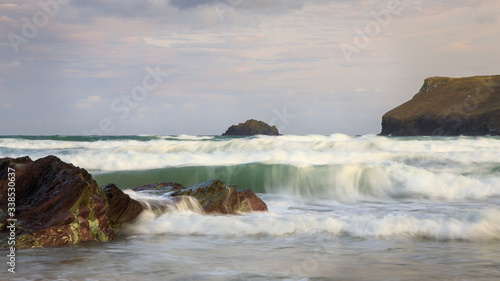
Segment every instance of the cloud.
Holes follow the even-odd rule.
[[[107,70],[103,71],[91,70],[66,69],[61,70],[61,76],[76,78],[76,77],[81,78],[112,78],[116,76],[116,74],[111,71],[107,71]]]
[[[217,45],[221,45],[225,42],[220,34],[209,33],[205,34],[180,34],[172,33],[167,36],[163,36],[166,38],[157,38],[145,37],[144,40],[146,44],[152,45],[160,47],[168,47],[198,49],[202,48],[203,49],[213,47]]]
[[[106,15],[128,17],[146,16],[154,10],[152,3],[155,1],[135,0],[124,0],[120,1],[112,0],[113,1],[105,0],[89,0],[85,1],[71,1],[71,4],[79,8],[79,11],[84,13],[86,16],[88,9],[92,9],[95,12],[97,12],[102,15]]]
[[[99,96],[90,96],[85,100],[92,103],[102,101],[103,99]]]
[[[17,68],[22,65],[21,64],[18,60],[13,60],[15,61],[8,62],[4,62],[0,61],[0,70],[4,70],[10,71],[14,68]]]
[[[175,108],[175,106],[170,104],[165,104],[163,105],[162,105],[161,109],[164,110],[170,110],[174,108]]]
[[[370,12],[386,9],[389,0],[163,0],[90,0],[72,1],[60,7],[61,11],[27,43],[21,45],[19,54],[14,54],[7,39],[0,43],[7,50],[0,53],[0,81],[1,109],[7,101],[15,107],[23,106],[29,114],[22,115],[24,125],[44,115],[44,125],[53,120],[75,120],[55,128],[31,125],[0,128],[4,132],[32,133],[37,132],[81,133],[81,128],[96,128],[98,118],[122,116],[110,110],[111,101],[130,94],[134,87],[143,83],[147,66],[161,65],[162,71],[171,74],[148,93],[148,98],[132,110],[127,124],[119,125],[114,133],[142,133],[147,120],[152,133],[193,133],[198,134],[218,132],[225,122],[233,123],[250,116],[260,116],[269,121],[273,116],[272,109],[287,106],[292,114],[299,116],[286,130],[291,133],[330,133],[338,131],[355,134],[379,131],[380,116],[391,107],[403,102],[417,91],[425,77],[437,74],[452,76],[478,75],[498,71],[498,61],[492,60],[492,54],[500,48],[499,32],[494,23],[498,15],[499,1],[467,0],[420,1],[400,0],[404,8],[356,57],[353,63],[347,64],[340,48],[342,42],[354,42],[354,31],[374,20]],[[0,34],[5,39],[8,32],[22,33],[22,16],[30,19],[40,8],[37,0],[30,0],[17,5],[15,0],[1,1],[0,12]],[[169,109],[177,115],[176,122],[158,124],[153,121],[159,115],[147,113]],[[368,119],[366,126],[341,129],[346,119],[355,124]],[[329,116],[334,106],[343,112]],[[144,120],[134,123],[141,112]]]
[[[179,107],[179,111],[184,111],[191,112],[195,111],[198,107],[198,104],[190,102],[188,103],[186,103]]]
[[[368,91],[368,89],[366,88],[359,88],[355,89],[355,92],[359,93],[363,93]]]
[[[15,20],[9,17],[5,16],[0,16],[0,23],[7,24],[15,23]]]
[[[5,10],[10,10],[17,9],[19,6],[19,4],[12,3],[8,3],[6,4],[0,4],[0,9]]]
[[[470,44],[470,40],[469,39],[466,39],[458,41],[448,43],[448,44],[441,48],[446,51],[460,52],[473,50],[477,48],[476,46]]]
[[[208,6],[212,8],[219,9],[224,13],[224,9],[238,9],[253,10],[263,12],[267,10],[280,11],[285,11],[293,9],[301,9],[304,5],[305,1],[297,0],[228,0],[171,0],[169,4],[180,9],[191,9],[196,8],[202,6]],[[309,3],[320,2],[330,2],[328,1],[308,1]]]
[[[150,107],[143,105],[144,106],[140,106],[137,110],[137,111],[142,113],[146,113],[154,111],[155,111],[157,110]]]
[[[219,22],[224,19],[228,11],[240,13],[249,12],[270,15],[282,14],[292,10],[299,10],[308,5],[323,5],[334,2],[347,2],[342,0],[314,0],[305,2],[301,0],[192,0],[126,0],[122,1],[96,0],[89,0],[87,1],[71,1],[71,4],[78,8],[78,17],[85,18],[92,18],[106,16],[110,16],[128,18],[141,18],[157,22],[169,22],[184,23],[190,25],[194,22],[207,20],[207,12]]]
[[[103,101],[104,99],[99,96],[95,95],[91,96],[90,96],[84,99],[80,99],[76,101],[75,102],[71,107],[72,108],[86,108],[90,107],[96,103]]]
[[[170,0],[169,3],[173,6],[182,9],[189,9],[204,5],[213,5],[217,3],[219,1],[215,0]],[[237,2],[235,3],[242,2],[237,0],[238,1],[230,1],[233,2]],[[229,6],[228,2],[223,4],[228,4]]]
[[[491,11],[489,12],[484,12],[478,13],[475,17],[475,22],[480,24],[489,23],[493,23],[497,21],[497,17],[495,13],[496,12]]]

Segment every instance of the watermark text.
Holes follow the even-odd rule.
[[[15,169],[8,167],[8,178],[7,201],[8,199],[7,213],[9,218],[7,220],[8,223],[7,228],[9,231],[8,241],[7,241],[9,253],[7,256],[8,260],[7,263],[9,266],[8,271],[15,274],[16,264],[16,247],[15,249],[16,241],[16,224],[17,220],[15,215],[16,209],[16,202],[15,195],[16,191],[15,174]]]
[[[58,13],[60,9],[60,5],[66,4],[70,2],[70,0],[39,0],[38,3],[39,9],[32,15],[31,19],[24,17],[20,18],[24,25],[21,28],[20,33],[9,32],[7,35],[10,44],[16,54],[20,53],[20,46],[23,44],[27,44],[32,39],[36,37],[39,33],[40,29],[44,27],[49,23],[50,19],[55,17]]]

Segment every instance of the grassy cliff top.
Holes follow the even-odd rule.
[[[386,113],[383,118],[394,118],[402,121],[409,120],[422,116],[444,116],[452,114],[459,114],[465,116],[478,116],[493,113],[499,114],[500,110],[500,74],[493,76],[479,76],[459,78],[441,77],[432,77],[425,79],[424,83],[419,92],[410,100]]]

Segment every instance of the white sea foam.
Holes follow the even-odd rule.
[[[157,217],[148,212],[143,213],[138,222],[129,228],[130,233],[136,234],[206,235],[227,236],[250,236],[257,235],[288,236],[293,235],[298,236],[318,234],[329,235],[347,235],[355,237],[361,237],[388,238],[392,237],[413,238],[423,238],[441,240],[457,239],[475,241],[500,240],[500,209],[488,209],[479,212],[458,217],[441,214],[435,214],[387,213],[380,212],[366,213],[353,213],[343,214],[337,210],[332,214],[325,215],[321,213],[314,212],[278,213],[274,212],[266,213],[256,213],[240,216],[224,216],[202,215],[192,212],[188,213],[170,212]]]
[[[130,197],[138,201],[146,207],[144,212],[141,216],[147,217],[151,217],[153,218],[166,212],[185,213],[189,213],[204,214],[204,210],[198,201],[192,197],[188,196],[181,196],[174,198],[172,198],[166,194],[162,196],[154,196],[154,195],[142,192],[136,192],[132,190],[128,189],[123,191],[130,196]]]
[[[204,214],[198,202],[189,196],[178,200],[126,190],[130,196],[151,207],[125,230],[131,235],[110,244],[85,247],[83,252],[65,248],[41,249],[49,259],[40,259],[40,252],[26,253],[26,257],[39,268],[37,278],[80,279],[107,276],[117,278],[115,272],[102,271],[97,274],[103,263],[111,261],[123,276],[139,279],[150,273],[152,279],[163,277],[219,280],[222,272],[230,279],[282,279],[287,276],[291,278],[333,278],[350,280],[387,279],[430,280],[464,278],[470,280],[490,280],[498,275],[498,246],[500,239],[500,139],[488,137],[428,138],[390,138],[371,135],[358,137],[337,134],[329,136],[294,136],[235,138],[185,136],[163,137],[149,136],[91,141],[32,140],[0,138],[0,153],[2,157],[16,157],[28,155],[34,160],[52,153],[66,161],[90,170],[96,180],[134,186],[164,181],[192,182],[197,183],[222,176],[229,182],[241,188],[252,188],[266,203],[270,212],[251,213],[237,216]],[[307,275],[280,274],[295,269]],[[68,257],[74,257],[74,262],[67,263]],[[156,211],[158,205],[167,207]]]
[[[91,170],[113,171],[118,170],[138,170],[185,166],[219,166],[252,163],[283,164],[303,166],[380,163],[408,161],[427,163],[438,163],[471,165],[478,163],[496,163],[500,157],[500,140],[495,138],[405,139],[390,138],[371,135],[358,137],[336,134],[329,136],[310,135],[306,136],[286,136],[272,137],[262,136],[250,138],[216,139],[212,136],[190,136],[184,135],[144,141],[130,140],[113,140],[88,142],[80,141],[5,139],[0,139],[0,148],[3,156],[18,156],[26,154],[33,155],[33,158],[42,157],[50,153],[60,157],[64,160]]]
[[[217,138],[213,136],[175,136],[156,137],[145,140],[117,139],[89,141],[35,140],[8,138],[0,139],[0,150],[3,156],[12,157],[28,155],[35,159],[51,154],[55,155],[66,161],[94,172],[99,171],[103,172],[192,167],[187,173],[194,177],[200,174],[200,181],[223,175],[245,187],[263,187],[267,192],[292,194],[302,196],[322,197],[347,202],[369,199],[414,198],[437,200],[480,199],[500,196],[500,140],[496,138],[473,138],[469,137],[449,138],[392,138],[370,135],[355,137],[339,134],[327,136],[314,135],[304,136],[261,136],[246,138]],[[213,170],[222,166],[227,170]],[[137,178],[141,174],[133,174]]]

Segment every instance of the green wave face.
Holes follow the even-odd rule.
[[[500,197],[500,149],[500,139],[496,137],[417,137],[392,138],[370,135],[356,137],[339,134],[328,136],[313,135],[305,136],[264,136],[242,137],[200,136],[179,135],[172,136],[0,136],[0,154],[4,157],[18,157],[28,155],[34,160],[49,155],[54,155],[65,161],[88,170],[100,185],[114,183],[123,189],[159,182],[172,181],[188,186],[209,180],[218,179],[258,193],[280,194],[309,198],[331,199],[343,202],[396,199],[457,200],[496,198]]]
[[[402,164],[390,165],[377,164],[369,165],[328,165],[307,167],[279,164],[266,164],[255,163],[233,166],[201,166],[168,168],[139,171],[123,171],[94,174],[94,178],[100,186],[109,183],[114,183],[121,188],[125,189],[158,182],[176,182],[181,183],[187,187],[202,182],[213,179],[220,179],[231,184],[237,185],[241,189],[250,189],[257,193],[276,193],[307,198],[329,199],[341,202],[348,202],[369,200],[406,199],[447,200],[500,198],[500,171],[498,167],[484,170],[487,174],[472,173],[456,174],[447,170],[430,171],[425,168]]]

